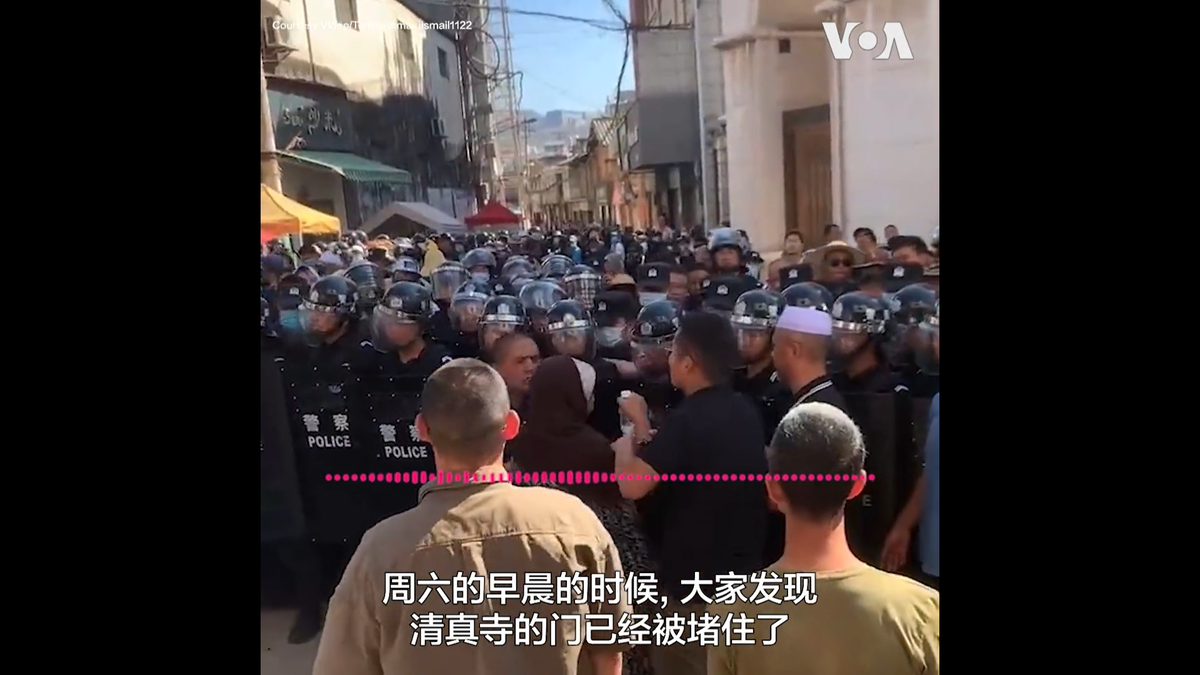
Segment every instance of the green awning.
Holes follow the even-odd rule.
[[[375,182],[413,184],[411,173],[350,153],[323,151],[296,150],[289,152],[279,152],[281,156],[294,159],[303,164],[313,165],[339,174],[349,180],[357,182]]]

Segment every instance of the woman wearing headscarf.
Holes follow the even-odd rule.
[[[588,425],[587,420],[594,405],[594,394],[597,377],[594,368],[585,362],[561,355],[547,358],[539,365],[530,383],[527,399],[526,418],[519,434],[507,446],[516,469],[522,472],[594,472],[611,474],[615,453],[603,435]],[[616,482],[594,483],[587,484],[543,484],[575,495],[592,508],[611,535],[619,551],[625,575],[652,572],[647,545],[638,523],[636,509],[631,501],[622,498]],[[625,653],[625,672],[634,675],[648,675],[650,671],[648,654],[639,646]]]

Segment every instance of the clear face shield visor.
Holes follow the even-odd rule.
[[[760,361],[770,353],[771,347],[772,330],[769,326],[746,325],[733,323],[734,334],[737,339],[740,353],[742,357],[743,364],[746,365]]]
[[[451,300],[457,289],[461,287],[470,277],[464,268],[453,267],[451,268],[439,268],[432,273],[430,279],[434,300]]]
[[[407,347],[420,337],[422,330],[422,325],[417,317],[398,312],[393,309],[377,305],[372,312],[370,330],[372,343],[377,350],[384,352],[394,351]]]
[[[464,333],[473,333],[478,330],[484,307],[489,297],[476,293],[460,293],[452,296],[449,312],[451,322],[455,329]]]
[[[297,311],[301,330],[305,337],[313,342],[319,342],[332,335],[340,329],[345,320],[345,313],[340,308],[315,304],[305,301]]]

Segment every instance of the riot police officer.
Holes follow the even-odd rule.
[[[501,269],[500,277],[510,281],[518,277],[536,277],[538,273],[538,268],[525,257],[519,255],[515,255],[508,258]]]
[[[676,304],[666,300],[658,300],[645,305],[638,314],[631,331],[631,349],[635,365],[641,378],[638,391],[647,402],[651,415],[651,421],[656,426],[668,409],[682,401],[682,394],[671,385],[668,358],[669,351],[678,328],[680,310]]]
[[[358,291],[358,303],[357,310],[360,317],[365,318],[369,317],[382,292],[380,281],[381,275],[378,266],[365,260],[360,260],[348,267],[344,276],[355,284]]]
[[[824,286],[815,282],[805,282],[789,286],[781,294],[786,306],[807,307],[815,308],[828,313],[834,299],[832,293]]]
[[[427,343],[423,336],[435,311],[430,291],[417,283],[403,281],[392,285],[374,308],[370,325],[371,339],[367,346],[372,347],[376,355],[373,360],[380,374],[391,377],[418,376],[426,379],[440,366],[451,359],[449,352],[441,345]]]
[[[494,275],[497,264],[496,257],[491,250],[484,248],[475,248],[462,257],[462,266],[466,268],[472,279],[485,282],[489,281]]]
[[[454,358],[479,358],[479,343],[478,338],[479,320],[482,315],[484,306],[490,298],[491,286],[489,282],[472,279],[463,284],[452,297],[448,312],[451,326],[454,332],[449,342],[444,344]]]
[[[568,275],[574,265],[573,261],[569,258],[560,254],[553,254],[544,261],[541,267],[541,276],[545,279],[563,279]]]
[[[554,353],[546,335],[547,317],[547,312],[555,303],[566,298],[566,292],[554,282],[545,280],[535,280],[528,282],[521,286],[518,297],[528,316],[533,335],[544,358]]]
[[[519,331],[525,332],[529,330],[529,322],[524,308],[517,297],[510,295],[498,295],[489,299],[483,309],[482,315],[479,320],[479,333],[480,351],[482,355],[489,355],[495,342],[506,334]]]
[[[597,293],[601,290],[602,282],[602,277],[591,268],[585,265],[577,265],[572,267],[568,274],[563,280],[564,289],[571,298],[577,301],[584,307],[592,307]]]
[[[909,391],[900,378],[889,368],[882,350],[882,341],[887,325],[887,311],[882,302],[863,291],[854,291],[835,300],[831,309],[832,327],[829,367],[835,386],[843,394],[889,394]]]
[[[419,260],[415,257],[407,255],[402,255],[397,258],[395,262],[391,267],[391,279],[392,283],[406,282],[417,283],[421,282],[421,266]]]
[[[347,278],[330,276],[321,279],[310,289],[308,297],[300,304],[299,316],[305,340],[316,349],[309,356],[317,367],[330,366],[334,367],[349,363],[360,343],[356,331],[357,323],[358,293],[355,284]]]
[[[740,233],[733,228],[725,227],[714,230],[710,235],[708,246],[711,257],[711,264],[714,275],[730,275],[745,274],[747,270],[744,264],[744,250]]]
[[[463,266],[453,261],[448,261],[437,267],[431,272],[429,277],[432,291],[432,298],[438,310],[431,319],[429,332],[433,340],[446,346],[454,344],[456,337],[456,332],[450,321],[449,311],[451,300],[456,291],[469,280],[469,274]]]
[[[918,361],[918,354],[928,353],[928,332],[920,328],[935,311],[937,300],[936,290],[923,283],[907,286],[896,293],[891,299],[886,351],[892,367],[898,371],[914,398],[930,398],[939,391],[938,369],[936,364],[925,358]]]
[[[565,355],[586,361],[591,361],[595,353],[595,327],[589,314],[582,304],[573,299],[564,299],[553,304],[546,313],[546,333],[554,355]]]
[[[764,422],[764,431],[767,436],[773,435],[775,427],[791,405],[791,394],[777,376],[772,359],[772,337],[776,323],[785,306],[782,295],[766,289],[748,290],[737,298],[730,317],[730,321],[738,340],[743,366],[735,380],[734,388],[750,397],[760,411]]]

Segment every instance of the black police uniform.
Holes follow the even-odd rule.
[[[929,316],[934,313],[938,299],[936,290],[924,283],[908,285],[896,292],[890,299],[889,316],[889,329],[893,341],[902,341],[904,332],[916,329]],[[891,350],[892,367],[900,376],[914,398],[931,398],[940,391],[939,375],[923,371],[915,361],[914,356],[902,343]]]

